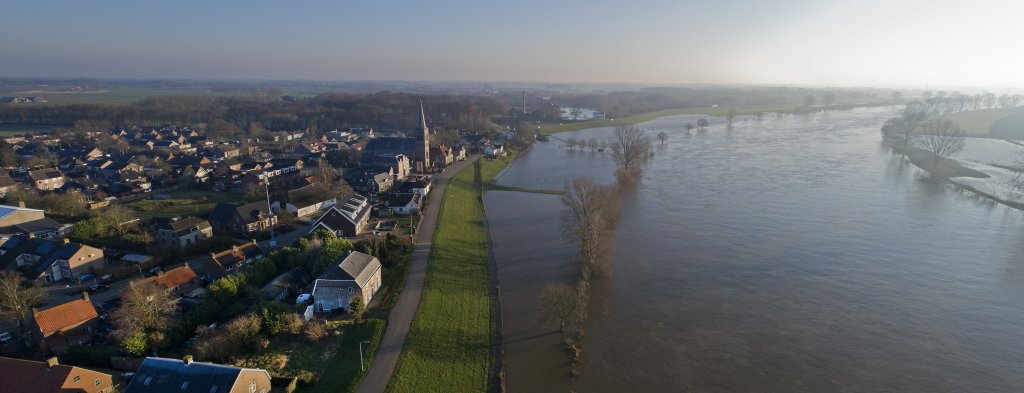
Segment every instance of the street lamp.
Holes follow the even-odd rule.
[[[270,238],[269,247],[270,249],[276,248],[276,242],[274,230],[274,213],[271,208],[269,196],[269,187],[270,177],[265,175],[265,185],[266,199],[268,206],[268,213],[270,217],[269,223],[271,239]]]
[[[363,358],[363,354],[362,347],[363,349],[363,344],[368,344],[371,342],[367,341],[361,341],[359,344],[360,359],[361,369],[363,371],[365,371],[365,366]]]
[[[142,269],[140,264],[135,264],[139,271],[140,277],[143,277]]]

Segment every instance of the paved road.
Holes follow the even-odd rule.
[[[434,232],[441,204],[446,186],[451,177],[476,160],[477,155],[446,169],[444,173],[435,175],[431,192],[433,196],[425,211],[416,235],[416,242],[407,279],[396,303],[389,313],[388,323],[374,360],[357,393],[383,393],[393,373],[405,342],[411,323],[419,304],[426,276],[428,260]]]

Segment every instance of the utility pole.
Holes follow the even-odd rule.
[[[274,230],[274,214],[271,207],[270,203],[269,194],[269,185],[270,177],[264,174],[265,180],[264,178],[265,184],[266,199],[268,206],[269,222],[271,238],[268,246],[272,249],[276,247],[276,242]]]

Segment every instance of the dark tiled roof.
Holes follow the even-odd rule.
[[[380,269],[381,265],[378,259],[370,255],[356,251],[351,251],[346,257],[332,265],[321,275],[320,279],[331,280],[353,280],[361,285],[365,285],[375,271]]]
[[[76,390],[62,390],[63,385],[73,375],[78,375],[88,378],[95,378],[108,375],[86,370],[76,367],[64,365],[55,365],[51,367],[44,362],[0,357],[0,380],[4,384],[0,390],[23,393],[54,393]]]
[[[236,382],[243,368],[200,362],[193,362],[187,365],[183,360],[147,357],[123,392],[128,393],[228,393]]]

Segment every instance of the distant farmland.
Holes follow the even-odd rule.
[[[164,88],[154,87],[116,87],[79,91],[66,91],[62,90],[73,86],[53,86],[44,88],[34,87],[17,87],[0,90],[0,96],[21,96],[42,97],[48,100],[48,103],[28,103],[11,105],[79,104],[91,103],[131,104],[150,97],[179,95],[196,96],[230,96],[249,95],[260,90],[252,89],[235,89],[217,90],[204,87],[189,88],[185,87]],[[305,97],[330,92],[328,88],[304,87],[282,88],[283,94],[299,97]]]
[[[1024,108],[1017,107],[1015,108],[1006,108],[970,111],[946,114],[942,118],[953,120],[959,124],[970,136],[1006,139],[1024,139]]]

